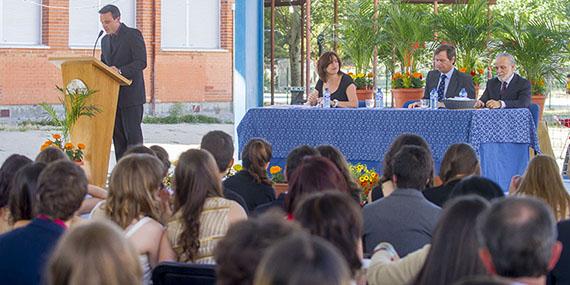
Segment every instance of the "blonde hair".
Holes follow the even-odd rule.
[[[109,196],[106,202],[105,208],[106,216],[116,223],[124,229],[130,225],[134,220],[144,216],[160,221],[160,216],[157,203],[154,196],[159,189],[162,182],[163,166],[161,162],[154,156],[147,154],[131,154],[122,158],[112,171],[109,186]]]
[[[136,250],[126,239],[122,231],[113,223],[103,220],[98,220],[85,223],[74,228],[61,239],[48,263],[47,284],[83,284],[87,285],[104,284],[110,285],[141,284],[143,275]]]
[[[555,160],[551,157],[543,155],[538,155],[531,160],[519,186],[513,195],[523,195],[535,197],[543,200],[550,206],[557,220],[565,219],[569,216],[570,196],[567,192],[562,181],[558,166]]]

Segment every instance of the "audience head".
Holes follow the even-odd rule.
[[[47,166],[40,174],[38,179],[37,202],[37,214],[42,214],[54,219],[59,219],[65,221],[70,220],[74,214],[80,207],[83,200],[87,192],[88,181],[84,172],[81,168],[74,163],[68,160],[60,160],[54,162]]]
[[[500,198],[505,196],[500,186],[496,183],[489,179],[483,177],[473,176],[464,179],[454,186],[450,195],[450,198],[469,195],[476,195],[490,201],[496,198]]]
[[[295,220],[297,221],[312,234],[323,238],[328,241],[338,249],[347,262],[353,277],[362,268],[362,247],[361,240],[363,229],[363,222],[362,211],[358,204],[351,200],[347,194],[338,192],[322,192],[320,193],[314,193],[306,197],[297,208],[294,213]]]
[[[454,180],[465,176],[474,175],[479,176],[481,171],[479,161],[476,153],[469,144],[461,143],[450,145],[442,159],[439,175],[444,185],[445,184],[452,180]]]
[[[300,166],[304,158],[308,156],[320,156],[319,151],[314,148],[310,146],[306,145],[301,145],[292,150],[288,155],[287,158],[285,170],[285,173],[287,181],[291,181],[292,175],[299,165]]]
[[[162,162],[164,169],[163,176],[169,175],[168,174],[168,172],[171,166],[171,164],[168,152],[162,147],[158,145],[154,145],[150,146],[150,148],[154,153],[158,159]]]
[[[328,158],[332,162],[333,162],[345,179],[348,186],[349,186],[351,195],[355,196],[356,199],[359,203],[359,194],[361,189],[352,176],[349,167],[348,163],[344,155],[335,147],[331,145],[321,145],[316,148],[322,157]]]
[[[307,157],[299,167],[295,171],[292,175],[292,179],[289,182],[289,190],[286,199],[285,204],[287,212],[292,214],[296,207],[307,194],[324,191],[338,191],[348,193],[350,191],[343,176],[334,164],[326,158],[322,157]]]
[[[13,178],[17,171],[27,165],[31,164],[32,162],[30,159],[24,156],[16,154],[12,154],[6,159],[0,168],[0,208],[6,207],[8,203],[10,190],[12,185]]]
[[[160,221],[156,195],[162,184],[163,165],[154,155],[134,153],[121,158],[113,170],[111,174],[109,185],[109,195],[105,206],[106,215],[124,229],[128,227],[133,221],[141,216],[147,216]]]
[[[570,215],[570,197],[563,183],[558,166],[554,158],[544,155],[537,155],[530,162],[519,186],[514,195],[523,195],[535,197],[541,199],[549,205],[553,211],[557,220],[567,219]]]
[[[557,240],[557,231],[554,216],[548,206],[543,202],[537,199],[529,197],[510,197],[493,202],[491,207],[482,214],[477,223],[478,236],[481,246],[479,254],[482,261],[489,273],[509,278],[532,277],[539,277],[544,276],[554,267],[561,253],[561,244]]]
[[[76,226],[61,239],[55,249],[48,264],[47,279],[49,285],[82,284],[92,285],[99,284],[119,285],[124,284],[142,284],[142,270],[139,264],[138,254],[132,245],[126,239],[123,232],[116,225],[104,220],[97,220]]]
[[[52,162],[59,160],[67,160],[69,159],[67,155],[60,149],[57,147],[47,147],[38,154],[35,159],[35,162],[40,162],[42,163],[49,164]]]
[[[259,138],[254,138],[249,141],[244,147],[242,153],[242,160],[244,169],[251,175],[256,183],[261,184],[272,185],[272,182],[269,178],[267,174],[267,167],[272,158],[272,148],[269,142],[263,139]]]
[[[409,188],[423,190],[433,174],[433,160],[428,149],[416,146],[408,145],[401,148],[401,149],[395,156],[392,163],[393,174],[396,180],[395,183],[398,188]]]
[[[327,83],[328,76],[336,74],[342,74],[340,67],[343,65],[338,55],[334,51],[330,51],[322,54],[319,58],[317,62],[317,72],[320,80]]]
[[[40,174],[46,166],[46,164],[39,162],[25,166],[19,170],[14,177],[12,188],[11,187],[9,198],[9,206],[12,222],[14,223],[21,220],[31,220],[36,216],[35,212],[37,190],[38,188],[38,179]]]
[[[137,145],[133,145],[128,148],[125,152],[124,156],[126,156],[130,154],[148,154],[154,156],[156,156],[156,153],[154,151],[147,147],[141,144]]]
[[[430,149],[427,143],[422,137],[415,134],[405,133],[398,136],[392,143],[390,147],[386,153],[384,157],[383,166],[383,174],[381,179],[381,183],[391,180],[393,175],[392,165],[392,161],[397,152],[404,146],[409,145],[413,145],[422,147],[426,149]]]
[[[226,174],[227,170],[232,166],[233,162],[234,146],[232,138],[230,135],[222,131],[217,130],[215,131],[211,131],[202,137],[200,148],[209,152],[214,158],[216,162],[219,172]]]
[[[280,285],[309,284],[347,285],[351,284],[351,279],[348,267],[338,250],[322,238],[303,233],[299,233],[291,236],[279,242],[269,249],[262,259],[260,264],[257,269],[254,284],[259,285],[282,284]]]
[[[511,281],[507,279],[496,276],[482,275],[478,275],[480,276],[472,276],[461,279],[459,282],[454,283],[454,285],[521,285],[521,283]]]
[[[489,203],[485,200],[477,196],[472,195],[450,200],[445,206],[441,217],[435,228],[429,253],[423,266],[416,278],[415,284],[451,284],[467,276],[485,274],[486,272],[479,258],[478,253],[479,246],[476,229],[472,225],[477,222],[477,217],[486,209],[489,207]]]
[[[456,49],[454,46],[447,44],[442,44],[438,46],[434,52],[434,61],[435,69],[443,73],[447,73],[453,68],[456,61]]]
[[[507,53],[500,53],[496,55],[495,60],[495,68],[497,73],[497,77],[502,81],[504,81],[508,80],[515,70],[515,67],[516,63],[514,58],[511,54]]]
[[[207,197],[222,197],[222,187],[217,166],[212,155],[208,151],[197,149],[190,149],[180,155],[175,171],[174,186],[175,184],[175,201],[174,212],[180,212],[183,226],[183,230],[180,236],[182,248],[185,255],[181,260],[193,260],[197,253],[199,246],[199,242],[200,216]]]
[[[237,284],[246,285],[253,284],[255,272],[264,254],[272,245],[289,236],[300,231],[300,227],[295,223],[284,220],[281,211],[271,211],[258,217],[239,222],[235,224],[231,225],[225,236],[217,245],[214,251],[216,263],[216,284],[221,285]]]

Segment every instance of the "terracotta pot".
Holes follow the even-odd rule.
[[[274,191],[275,189],[276,197],[277,197],[282,193],[284,193],[288,191],[288,184],[286,183],[276,183],[273,185]]]
[[[539,94],[535,95],[532,95],[531,98],[532,103],[539,105],[539,122],[542,120],[544,105],[546,97],[546,96]]]
[[[373,89],[357,89],[356,92],[357,97],[359,101],[363,101],[368,99],[372,99],[373,97]]]
[[[392,89],[392,93],[394,100],[394,107],[397,108],[402,108],[404,104],[408,101],[413,100],[420,100],[423,96],[424,92],[424,88],[400,88],[396,89]]]

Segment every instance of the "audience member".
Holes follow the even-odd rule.
[[[360,195],[361,189],[352,176],[349,167],[348,163],[344,155],[335,147],[331,145],[321,145],[316,148],[322,157],[328,158],[332,162],[333,162],[345,179],[348,186],[350,190],[350,195],[360,204]]]
[[[513,282],[507,279],[496,276],[483,275],[480,275],[476,276],[472,276],[464,278],[459,281],[455,283],[452,284],[456,285],[521,285],[521,283],[519,283]]]
[[[165,177],[167,176],[171,166],[171,164],[168,152],[162,147],[158,145],[153,145],[149,147],[154,153],[158,159],[163,163],[164,169],[163,176]]]
[[[496,183],[489,179],[482,177],[472,176],[461,180],[460,182],[456,184],[452,191],[450,195],[450,199],[461,196],[472,195],[476,195],[481,197],[487,200],[487,201],[491,201],[496,198],[501,198],[505,196],[500,186]]]
[[[285,207],[288,214],[292,215],[296,208],[303,198],[312,193],[326,191],[338,191],[348,193],[350,191],[345,179],[335,165],[329,160],[323,157],[306,157],[301,165],[295,170],[289,183],[289,190],[285,202]]]
[[[160,222],[161,213],[158,208],[157,196],[162,182],[163,165],[155,156],[143,153],[131,153],[122,157],[112,171],[109,186],[109,196],[107,200],[99,204],[95,209],[92,216],[97,217],[105,216],[123,229],[126,237],[134,246],[140,256],[140,260],[143,267],[143,279],[146,285],[150,283],[151,271],[158,263],[158,253],[160,242],[163,232],[163,227]]]
[[[557,263],[553,270],[549,273],[547,284],[552,285],[565,285],[570,284],[570,270],[568,270],[570,267],[570,220],[565,220],[557,224],[558,236],[558,241],[563,245],[563,249],[560,258]]]
[[[254,276],[259,263],[267,249],[276,243],[291,235],[300,231],[300,227],[295,223],[285,221],[279,210],[272,210],[265,214],[245,221],[238,222],[231,226],[223,239],[221,239],[214,251],[214,255],[216,263],[216,283],[219,285],[249,285],[253,284]]]
[[[323,192],[319,193],[314,193],[306,197],[297,208],[294,214],[295,220],[297,221],[312,234],[323,238],[328,241],[339,250],[346,261],[350,269],[352,278],[359,284],[366,284],[365,279],[361,271],[363,254],[362,243],[362,230],[363,224],[361,208],[356,203],[352,202],[348,195],[344,193],[332,192]]]
[[[392,162],[394,157],[398,151],[400,151],[403,146],[409,145],[413,145],[425,148],[427,150],[429,150],[429,146],[427,142],[422,137],[415,134],[405,133],[398,136],[392,143],[390,147],[384,156],[382,168],[383,175],[380,178],[380,185],[372,190],[372,200],[374,201],[380,199],[380,198],[389,196],[394,190],[396,188],[394,183],[392,180],[393,173],[392,166]],[[430,177],[429,182],[425,184],[431,185],[433,176],[433,173]]]
[[[447,150],[444,156],[440,167],[439,176],[443,184],[440,186],[426,189],[423,193],[426,198],[433,203],[443,208],[444,203],[448,200],[454,187],[463,177],[473,175],[480,176],[480,167],[477,155],[470,145],[463,143],[458,143],[450,146]]]
[[[132,145],[128,147],[123,156],[130,154],[148,154],[156,157],[156,153],[151,149],[141,144],[137,144],[139,145]]]
[[[142,284],[142,272],[137,253],[132,244],[128,242],[121,230],[114,224],[104,220],[92,221],[75,227],[60,240],[51,257],[47,269],[47,285],[65,285],[78,284],[93,285],[102,284],[113,285]]]
[[[30,159],[24,156],[16,154],[12,154],[6,159],[0,168],[0,234],[4,233],[10,229],[10,215],[8,207],[7,208],[8,203],[10,190],[12,186],[13,178],[17,171],[27,165],[31,164],[32,162]]]
[[[432,176],[433,170],[433,162],[430,151],[420,146],[404,146],[394,157],[392,162],[393,180],[397,188],[391,195],[371,203],[364,207],[363,211],[364,219],[364,251],[370,253],[381,242],[388,242],[392,244],[400,256],[405,256],[431,242],[432,234],[440,214],[441,208],[426,200],[421,192]]]
[[[37,204],[37,216],[27,226],[19,228],[0,236],[0,280],[5,284],[39,284],[43,282],[45,265],[54,247],[61,236],[69,226],[75,213],[79,208],[87,191],[87,179],[82,169],[71,161],[61,160],[52,163],[43,170],[38,179]]]
[[[55,161],[60,160],[66,160],[70,159],[68,157],[60,148],[56,147],[47,147],[38,154],[35,159],[35,162],[39,162],[43,163],[47,165]]]
[[[276,198],[274,189],[272,187],[273,183],[268,176],[267,172],[267,168],[272,157],[272,149],[270,144],[263,139],[255,138],[249,141],[244,147],[241,155],[244,169],[235,174],[224,181],[223,185],[240,195],[245,201],[249,212],[253,212],[256,207],[262,204],[274,201]]]
[[[27,225],[36,215],[38,179],[40,174],[46,166],[46,164],[39,162],[38,162],[25,166],[18,171],[14,177],[13,184],[10,191],[8,207],[10,211],[13,228],[19,228]]]
[[[213,252],[220,238],[225,235],[230,224],[247,218],[247,215],[242,207],[236,202],[223,198],[221,181],[218,174],[219,170],[211,154],[204,150],[191,149],[181,154],[175,172],[175,202],[174,215],[169,222],[166,231],[161,240],[160,255],[160,260],[199,263],[214,263]]]
[[[541,199],[549,205],[553,211],[558,221],[570,218],[570,197],[563,183],[559,168],[554,158],[544,155],[538,155],[531,160],[517,190],[512,194],[517,195],[531,196]]]
[[[389,247],[382,243],[376,248],[367,274],[369,284],[450,284],[461,279],[466,276],[485,273],[485,269],[479,259],[477,235],[473,226],[479,214],[489,206],[488,201],[476,196],[467,196],[451,200],[446,204],[441,217],[436,226],[431,246],[427,245],[401,259],[389,251]]]
[[[257,285],[265,285],[278,284],[283,285],[306,284],[347,285],[351,284],[350,272],[346,263],[337,249],[328,242],[319,237],[313,236],[304,233],[300,233],[291,236],[275,244],[263,257],[257,269],[254,284]]]
[[[234,146],[232,138],[230,135],[222,131],[211,131],[202,137],[200,148],[209,152],[213,156],[219,171],[220,181],[227,175],[234,162],[233,156],[234,152]],[[235,201],[249,214],[249,211],[245,200],[238,194],[234,191],[230,189],[223,183],[223,193],[225,198]]]
[[[548,272],[553,269],[559,258],[562,248],[561,243],[556,240],[556,223],[553,213],[545,203],[535,198],[527,197],[510,197],[495,202],[479,218],[477,224],[478,237],[481,245],[479,253],[482,262],[489,273],[493,275],[498,275],[523,284],[545,284]]]

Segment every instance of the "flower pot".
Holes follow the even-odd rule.
[[[286,183],[275,183],[273,186],[275,192],[277,198],[281,193],[284,193],[288,191],[288,184]]]
[[[424,88],[399,88],[397,89],[392,89],[392,95],[394,99],[394,107],[397,108],[402,108],[404,104],[408,101],[413,100],[417,100],[415,101],[422,99],[424,92]]]
[[[359,101],[363,101],[368,99],[372,99],[373,97],[373,89],[357,89],[356,92],[357,97]]]
[[[540,94],[536,94],[531,96],[532,103],[534,103],[538,105],[539,107],[539,123],[542,119],[543,112],[546,96]]]

